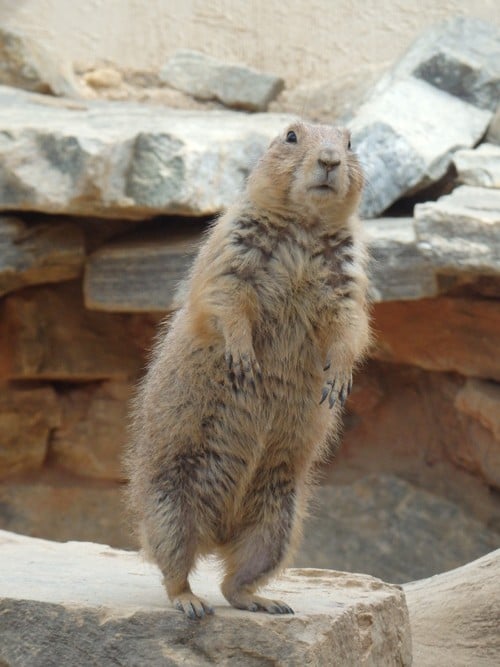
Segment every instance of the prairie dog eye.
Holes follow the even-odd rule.
[[[291,130],[287,133],[286,138],[287,143],[297,143],[297,136],[295,132]]]
[[[350,137],[348,141],[347,149],[350,150],[352,149],[351,141]]]

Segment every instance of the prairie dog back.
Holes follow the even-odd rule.
[[[215,552],[222,560],[226,569],[221,592],[237,608],[274,613],[292,613],[287,603],[258,596],[255,592],[283,567],[297,542],[311,484],[311,465],[323,456],[327,435],[335,429],[352,383],[352,370],[368,345],[366,253],[356,212],[363,185],[362,173],[346,129],[297,122],[284,130],[272,143],[251,174],[242,197],[212,227],[193,266],[188,283],[185,304],[174,317],[169,328],[160,335],[146,375],[136,396],[132,444],[127,459],[130,482],[130,500],[139,524],[142,547],[162,570],[166,590],[173,604],[191,618],[200,618],[213,609],[190,590],[188,577],[199,556]]]

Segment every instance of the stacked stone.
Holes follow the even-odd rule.
[[[208,220],[233,201],[253,165],[269,142],[292,118],[282,114],[231,111],[223,109],[179,111],[130,103],[54,98],[5,86],[0,87],[0,442],[0,527],[57,539],[85,539],[129,547],[134,543],[123,523],[119,486],[123,481],[119,460],[126,437],[128,400],[145,363],[157,322],[182,302],[182,283]],[[500,308],[500,133],[494,111],[500,99],[500,58],[493,57],[499,34],[477,21],[458,20],[440,27],[422,39],[382,81],[350,122],[368,177],[364,214],[377,216],[402,197],[426,198],[429,184],[437,183],[441,197],[416,205],[412,216],[379,218],[365,222],[372,252],[375,345],[370,362],[359,375],[348,410],[344,443],[336,462],[378,459],[380,471],[402,474],[410,456],[435,464],[450,462],[477,475],[487,484],[500,489]],[[191,94],[202,95],[192,82],[194,69],[211,67],[215,98],[256,109],[229,96],[219,67],[184,52],[162,75]],[[178,68],[187,60],[190,69],[182,80]],[[388,481],[386,487],[401,495],[400,486]],[[494,545],[490,533],[476,543]],[[346,567],[345,562],[326,563],[322,566]],[[474,147],[488,130],[487,143]],[[482,555],[468,551],[467,559]]]

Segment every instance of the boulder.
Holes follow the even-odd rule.
[[[115,550],[101,544],[58,544],[3,532],[0,536],[0,576],[2,580],[0,603],[1,625],[0,660],[7,665],[21,664],[32,667],[50,664],[84,665],[116,663],[122,665],[236,664],[246,666],[273,664],[278,666],[327,665],[368,665],[385,667],[411,665],[411,641],[407,609],[401,588],[364,575],[318,570],[288,570],[267,588],[269,595],[283,598],[295,608],[295,615],[277,617],[268,614],[245,612],[230,608],[218,590],[219,571],[211,561],[202,563],[192,579],[193,587],[214,604],[215,614],[198,623],[190,621],[169,605],[158,570],[134,553]]]
[[[404,585],[410,616],[413,646],[413,664],[417,667],[434,667],[438,665],[458,667],[491,667],[498,662],[500,654],[500,638],[498,630],[498,620],[500,616],[500,597],[498,593],[498,583],[500,579],[500,550],[496,550],[475,561],[453,570],[428,579],[412,582]]]
[[[96,479],[123,480],[124,476],[121,463],[123,448],[128,438],[127,428],[132,388],[129,383],[110,381],[97,384],[87,383],[80,387],[74,387],[59,391],[59,403],[61,415],[60,423],[53,433],[50,443],[49,452],[51,463],[82,477],[88,477]]]
[[[433,575],[464,564],[500,546],[500,536],[469,515],[453,502],[415,486],[395,476],[381,474],[367,476],[351,484],[322,486],[314,491],[310,518],[306,522],[302,544],[293,561],[293,566],[339,569],[354,572],[362,572],[387,580],[400,583]]]
[[[500,189],[500,145],[486,143],[473,150],[465,150],[459,151],[453,156],[453,161],[457,171],[460,182],[469,185],[474,186],[491,187]]]
[[[40,97],[0,87],[0,209],[37,211],[85,216],[142,219],[160,214],[206,215],[215,213],[228,206],[243,187],[245,178],[272,138],[290,122],[291,117],[277,114],[246,114],[230,111],[183,111],[123,102],[90,101],[78,108],[48,105]]]
[[[437,273],[446,274],[476,274],[500,276],[500,189],[483,188],[470,186],[461,186],[448,195],[441,197],[438,201],[419,204],[415,207],[415,227],[418,243],[419,251],[431,261]]]
[[[61,425],[61,415],[55,391],[51,386],[25,387],[2,383],[0,387],[0,478],[32,470],[42,466],[48,454],[50,437],[53,430]]]
[[[75,76],[70,63],[61,59],[57,54],[21,32],[8,28],[0,27],[0,84],[19,88],[39,93],[48,93],[70,97],[80,97],[83,92]]]
[[[500,30],[498,26],[473,17],[462,16],[449,19],[428,29],[418,38],[381,83],[381,87],[388,85],[390,81],[410,76],[426,82],[436,88],[476,106],[495,112],[500,98]]]
[[[432,86],[427,82],[411,77],[398,79],[385,88],[378,88],[359,109],[349,124],[354,149],[358,155],[366,176],[366,185],[360,209],[363,217],[376,217],[403,195],[415,192],[444,177],[451,163],[454,152],[460,148],[468,148],[474,146],[484,134],[492,117],[491,112],[477,107]]]
[[[230,64],[197,51],[186,49],[182,49],[175,52],[161,70],[160,77],[163,82],[172,87],[200,99],[210,100],[217,99],[228,107],[253,111],[265,111],[271,101],[280,93],[284,86],[284,81],[276,76],[259,72],[246,66]]]
[[[11,216],[0,216],[0,296],[28,285],[65,281],[76,278],[82,273],[85,257],[85,246],[83,233],[76,225],[69,223],[61,223],[28,225],[21,219]]]
[[[124,316],[86,311],[83,305],[80,284],[71,282],[57,287],[30,288],[5,297],[0,307],[0,378],[26,380],[86,381],[104,379],[125,379],[137,376],[144,362],[144,349],[135,329],[136,323]]]
[[[500,310],[494,299],[472,299],[440,297],[433,299],[423,299],[416,301],[402,301],[376,304],[373,311],[373,323],[377,338],[373,356],[381,360],[415,365],[428,370],[453,371],[469,376],[500,381]]]
[[[473,147],[484,135],[497,107],[500,94],[500,33],[497,27],[472,18],[461,17],[444,22],[425,32],[387,74],[378,83],[350,122],[353,133],[353,144],[360,157],[366,173],[368,182],[361,208],[363,216],[376,217],[403,195],[413,193],[442,178],[448,169],[456,149]]]

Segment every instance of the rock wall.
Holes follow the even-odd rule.
[[[128,402],[143,369],[158,322],[182,302],[182,282],[210,217],[231,202],[268,141],[290,118],[279,113],[245,113],[223,109],[176,110],[127,102],[56,98],[2,86],[0,94],[0,527],[42,537],[99,541],[122,547],[135,545],[122,513],[120,456],[126,437]],[[402,582],[461,564],[499,545],[500,507],[494,491],[500,489],[500,197],[499,181],[500,141],[494,110],[500,96],[499,60],[493,58],[495,39],[493,28],[459,20],[424,38],[382,81],[351,123],[361,154],[376,157],[366,168],[384,177],[369,180],[367,205],[375,216],[394,204],[387,217],[365,220],[371,250],[374,344],[369,360],[359,372],[346,412],[343,443],[332,465],[322,471],[326,480],[342,486],[333,505],[358,508],[355,515],[330,516],[333,525],[347,519],[356,553],[323,544],[323,560],[317,561],[318,548],[303,551],[298,564],[351,569],[368,567],[355,558],[362,552],[374,554],[372,573]],[[380,543],[393,505],[410,502],[414,509],[399,521],[407,549],[419,531],[430,550],[404,567],[396,561],[385,571],[387,557],[358,545]],[[449,132],[450,114],[436,114],[432,150],[425,147],[427,117],[415,113],[411,129],[403,90],[418,90],[422,106],[459,110],[460,123]],[[471,72],[469,89],[455,89],[444,77],[454,73],[457,43],[467,34],[483,35],[472,66],[467,52],[460,63]],[[460,528],[453,537],[453,550],[439,550],[443,532],[433,521],[411,522],[419,514],[428,518],[441,513],[474,539],[460,543]],[[383,93],[391,100],[393,128],[381,127],[381,109],[373,101]],[[358,516],[381,509],[375,523],[363,526]],[[429,552],[442,554],[441,560],[427,557]],[[488,142],[475,146],[488,131]]]

